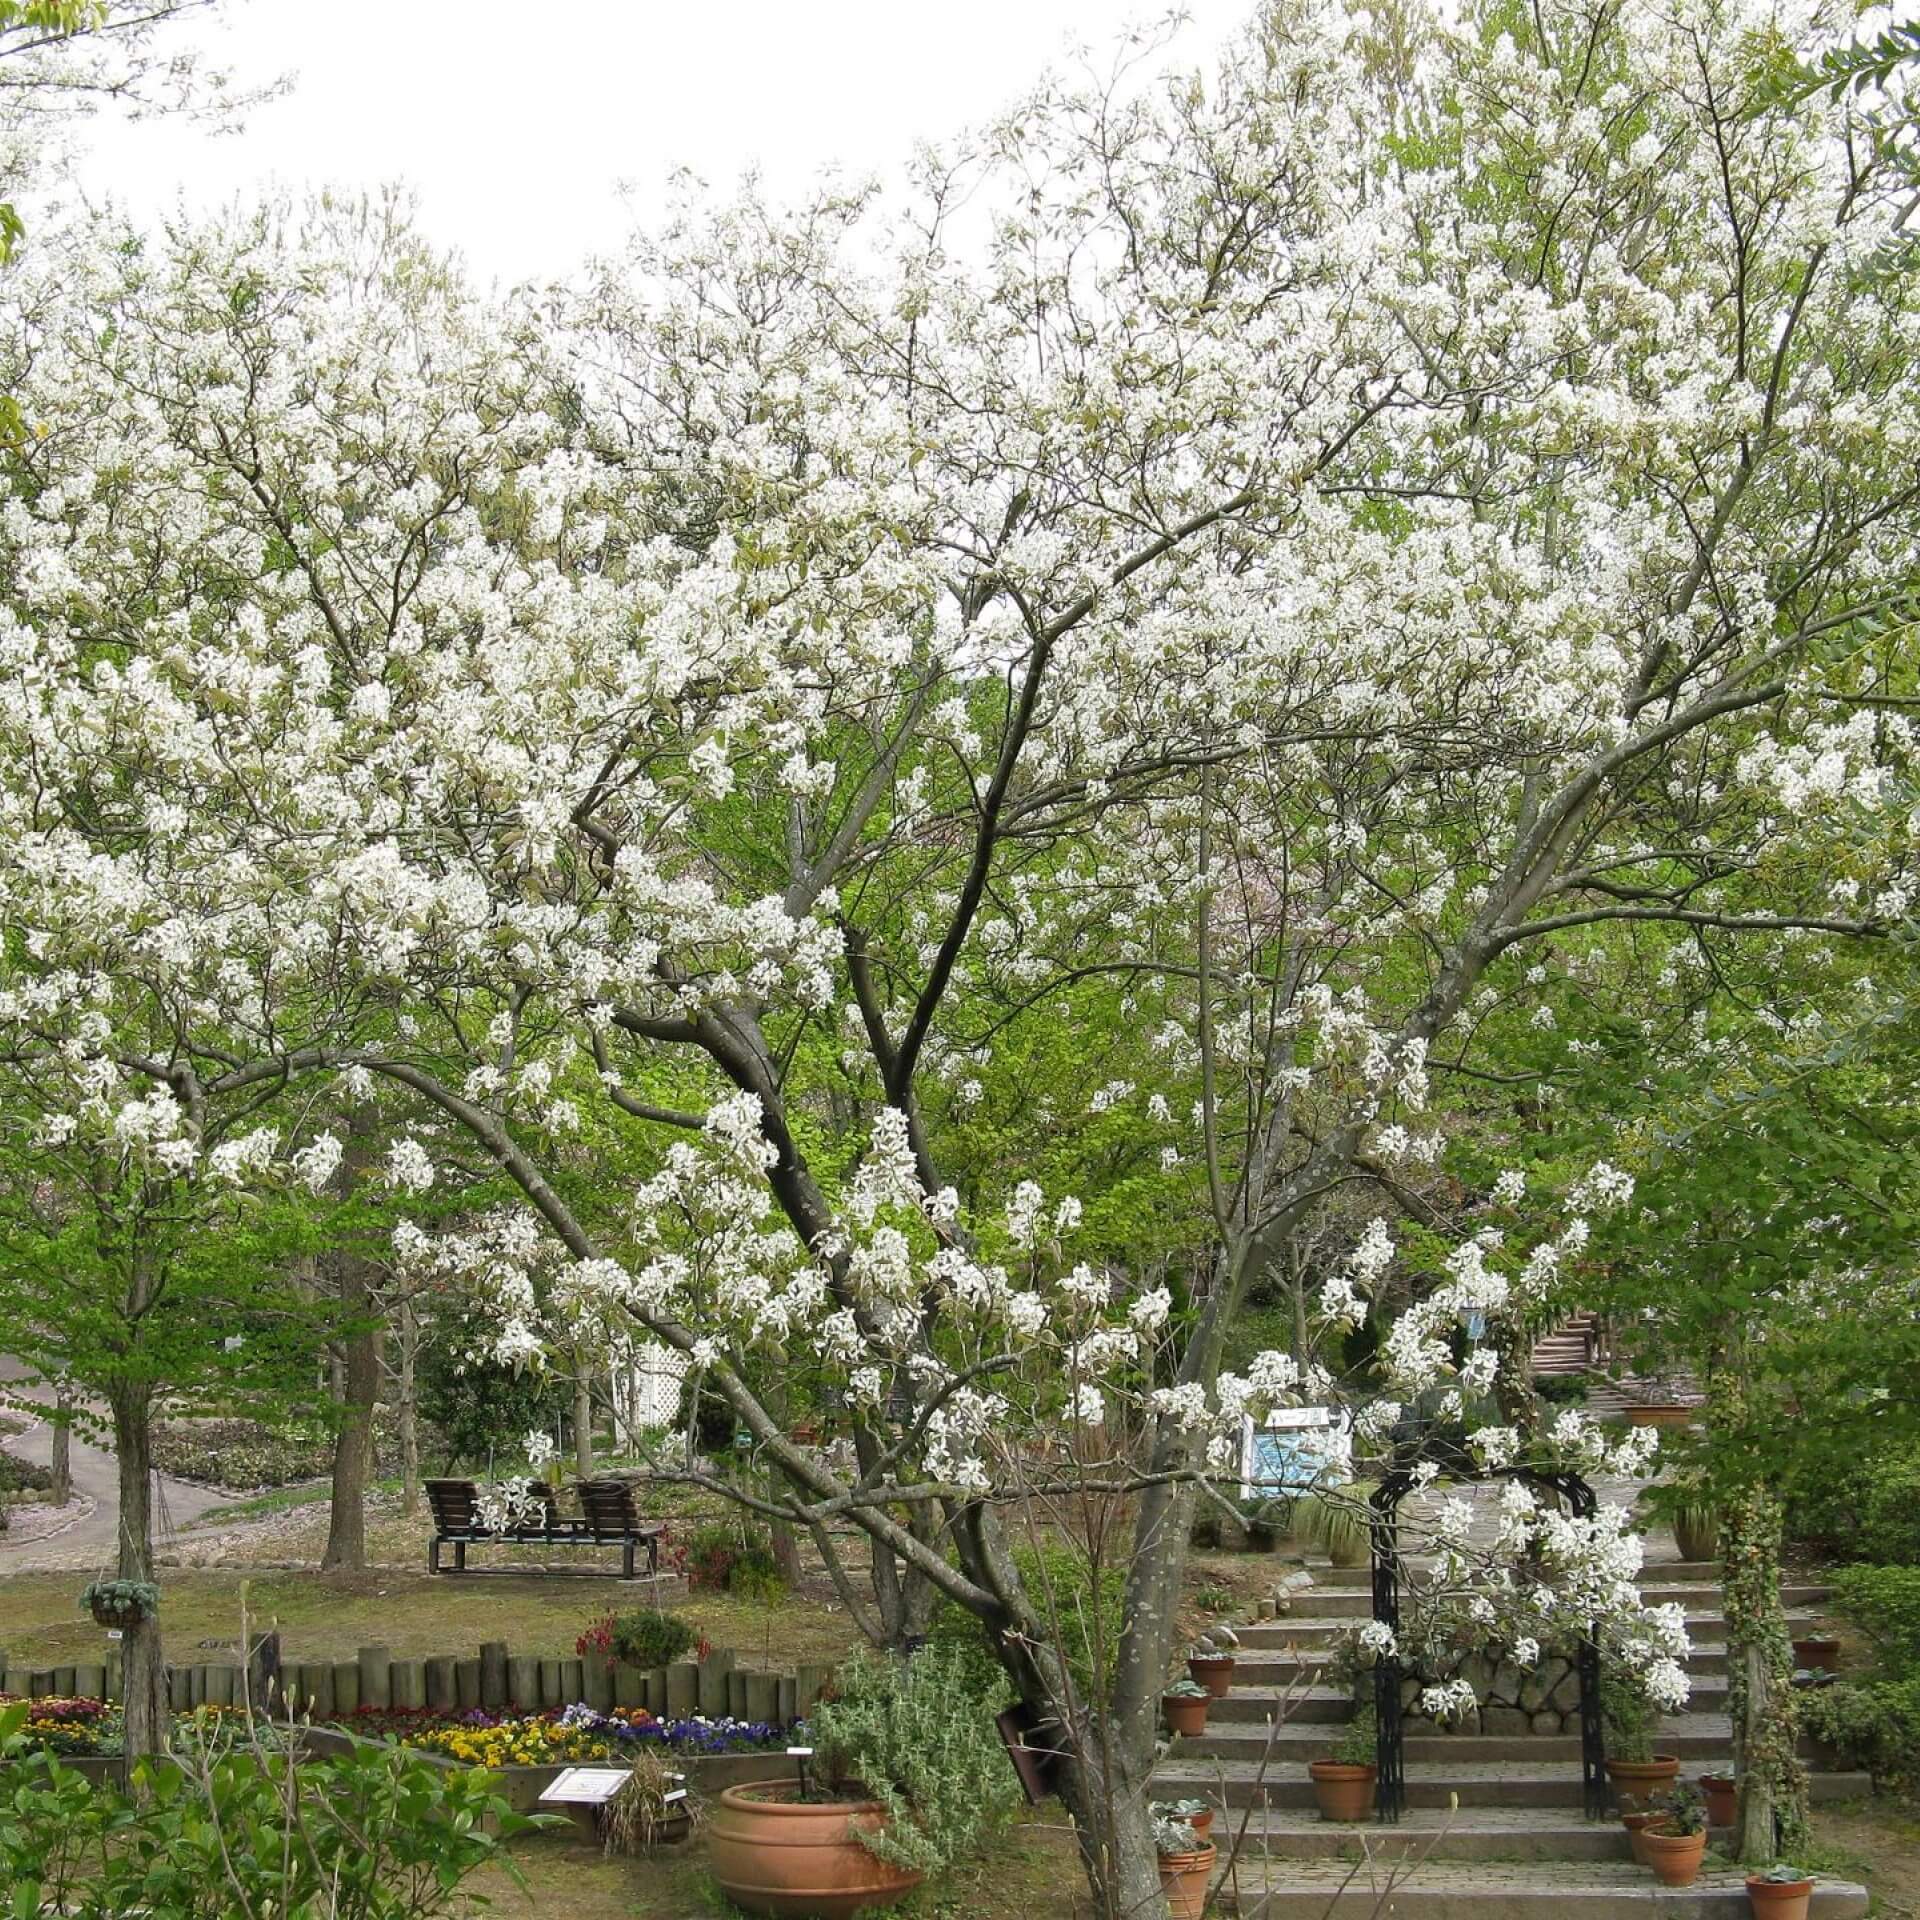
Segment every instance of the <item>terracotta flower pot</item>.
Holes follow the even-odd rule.
[[[895,1902],[921,1883],[924,1877],[879,1861],[857,1840],[856,1827],[876,1828],[884,1822],[884,1809],[872,1801],[800,1802],[797,1782],[760,1783],[728,1787],[719,1794],[708,1829],[709,1866],[724,1895],[741,1909],[757,1914],[831,1920]]]
[[[1680,1761],[1676,1756],[1656,1755],[1652,1760],[1644,1762],[1617,1760],[1608,1760],[1605,1765],[1608,1776],[1620,1795],[1624,1807],[1629,1801],[1638,1806],[1645,1806],[1669,1788],[1678,1776]]]
[[[1839,1670],[1839,1642],[1831,1636],[1816,1635],[1797,1638],[1792,1641],[1793,1656],[1796,1668],[1830,1672]]]
[[[1808,1920],[1814,1881],[1810,1878],[1791,1883],[1773,1882],[1750,1876],[1745,1881],[1751,1908],[1757,1920]]]
[[[1372,1765],[1356,1765],[1327,1761],[1313,1761],[1309,1768],[1322,1820],[1348,1822],[1366,1820],[1373,1810],[1376,1770]]]
[[[1678,1887],[1690,1885],[1698,1876],[1706,1846],[1705,1831],[1685,1835],[1663,1831],[1656,1823],[1641,1830],[1640,1841],[1648,1864],[1663,1885]]]
[[[1658,1816],[1649,1809],[1624,1812],[1620,1817],[1629,1841],[1631,1853],[1635,1863],[1647,1867],[1650,1863],[1642,1842],[1642,1833]]]
[[[1194,1737],[1204,1733],[1212,1696],[1208,1693],[1196,1696],[1163,1694],[1161,1704],[1168,1731],[1175,1735]]]
[[[1737,1803],[1737,1787],[1733,1776],[1703,1773],[1697,1779],[1707,1804],[1707,1819],[1710,1828],[1730,1827],[1735,1823]]]
[[[1229,1691],[1236,1662],[1231,1654],[1189,1656],[1187,1664],[1191,1678],[1207,1687],[1210,1697],[1223,1698]]]
[[[1218,1850],[1209,1844],[1194,1852],[1159,1856],[1159,1875],[1172,1920],[1201,1920],[1206,1903],[1211,1873]]]

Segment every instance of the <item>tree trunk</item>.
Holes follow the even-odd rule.
[[[1729,1662],[1729,1699],[1738,1790],[1734,1850],[1749,1866],[1760,1867],[1803,1848],[1808,1834],[1809,1781],[1797,1754],[1799,1707],[1791,1688],[1792,1654],[1790,1631],[1779,1592],[1779,1556],[1783,1532],[1782,1505],[1769,1487],[1753,1485],[1729,1504],[1721,1535]]]
[[[51,1424],[51,1443],[50,1468],[52,1476],[51,1499],[54,1506],[63,1507],[71,1500],[71,1472],[70,1451],[73,1402],[71,1391],[63,1385],[58,1389]]]
[[[403,1482],[402,1510],[410,1518],[417,1510],[420,1494],[420,1467],[416,1377],[419,1331],[410,1296],[401,1302],[399,1330],[400,1350],[396,1408]]]
[[[118,1578],[153,1580],[151,1393],[146,1385],[121,1383],[110,1391],[118,1474]],[[124,1631],[120,1645],[124,1707],[124,1749],[130,1774],[134,1762],[161,1749],[168,1725],[168,1705],[161,1625],[157,1615],[149,1615]]]
[[[587,1357],[583,1351],[576,1349],[575,1360],[573,1423],[577,1471],[581,1479],[591,1479],[594,1471],[592,1420],[591,1374]]]
[[[1119,1740],[1104,1739],[1097,1728],[1086,1728],[1076,1746],[1080,1749],[1059,1771],[1060,1796],[1072,1819],[1095,1914],[1102,1920],[1165,1920],[1168,1909],[1160,1878],[1148,1803],[1148,1776],[1151,1770],[1151,1737],[1143,1765],[1136,1754],[1115,1754],[1112,1748],[1132,1749],[1140,1743],[1122,1734]]]
[[[322,1570],[362,1570],[366,1567],[365,1500],[372,1462],[373,1421],[380,1385],[380,1330],[375,1313],[376,1268],[349,1246],[327,1256],[346,1330],[333,1347],[337,1362],[339,1418],[333,1456],[328,1538],[321,1562]],[[377,1131],[376,1115],[362,1107],[347,1117],[346,1148],[338,1177],[341,1195],[351,1197],[371,1162]]]

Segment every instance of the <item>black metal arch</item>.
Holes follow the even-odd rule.
[[[1401,1694],[1405,1674],[1397,1649],[1402,1561],[1398,1538],[1399,1506],[1415,1481],[1415,1469],[1429,1461],[1458,1479],[1522,1479],[1565,1500],[1575,1518],[1590,1519],[1598,1509],[1597,1495],[1577,1473],[1549,1473],[1526,1467],[1488,1468],[1478,1463],[1451,1435],[1427,1422],[1404,1422],[1393,1430],[1387,1462],[1369,1502],[1373,1615],[1396,1634],[1396,1650],[1375,1660],[1373,1688],[1376,1738],[1376,1820],[1397,1824],[1406,1806],[1406,1789]],[[1603,1820],[1607,1812],[1604,1729],[1600,1705],[1600,1654],[1597,1636],[1590,1622],[1577,1650],[1584,1810],[1588,1821]]]

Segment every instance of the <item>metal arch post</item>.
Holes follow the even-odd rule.
[[[1401,1703],[1402,1669],[1396,1652],[1379,1656],[1374,1667],[1374,1704],[1376,1743],[1376,1818],[1380,1823],[1397,1824],[1406,1802]],[[1397,1510],[1410,1481],[1403,1472],[1387,1474],[1370,1498],[1373,1616],[1397,1635],[1400,1623],[1398,1577]]]
[[[1579,1691],[1584,1812],[1587,1821],[1603,1821],[1607,1816],[1608,1789],[1604,1721],[1601,1706],[1601,1658],[1598,1634],[1590,1621],[1579,1644],[1577,1664]],[[1579,1474],[1567,1474],[1562,1485],[1575,1518],[1591,1519],[1598,1509],[1597,1495]]]

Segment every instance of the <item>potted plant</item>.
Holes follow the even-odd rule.
[[[1218,1850],[1185,1819],[1155,1818],[1154,1833],[1160,1880],[1172,1920],[1201,1920],[1206,1905],[1210,1876]]]
[[[1807,1920],[1814,1886],[1814,1879],[1791,1864],[1779,1863],[1762,1873],[1748,1876],[1745,1882],[1751,1909],[1757,1920]]]
[[[1642,1842],[1643,1830],[1658,1817],[1654,1810],[1629,1806],[1622,1811],[1620,1818],[1628,1837],[1632,1857],[1637,1864],[1647,1867],[1651,1863]]]
[[[96,1622],[105,1627],[124,1631],[158,1614],[160,1599],[158,1587],[146,1579],[116,1579],[92,1581],[79,1595],[79,1605],[91,1611]]]
[[[1229,1692],[1236,1663],[1233,1647],[1234,1639],[1230,1629],[1216,1628],[1194,1645],[1188,1655],[1187,1664],[1190,1677],[1203,1685],[1213,1698],[1222,1698]],[[1229,1644],[1218,1644],[1224,1638]]]
[[[988,1827],[1011,1810],[1017,1796],[1000,1739],[970,1675],[968,1649],[934,1643],[910,1658],[870,1655],[851,1660],[839,1670],[832,1699],[823,1698],[808,1717],[813,1751],[796,1779],[732,1785],[720,1794],[707,1822],[709,1867],[727,1899],[751,1913],[818,1916],[831,1920],[895,1901],[979,1846]]]
[[[1173,1682],[1162,1694],[1161,1704],[1168,1731],[1175,1735],[1191,1737],[1201,1735],[1205,1731],[1212,1695],[1207,1686],[1191,1677]]]
[[[1662,1798],[1654,1821],[1641,1830],[1640,1841],[1648,1864],[1664,1886],[1681,1887],[1690,1885],[1699,1873],[1706,1846],[1706,1807],[1701,1795],[1692,1787],[1678,1787]]]
[[[1737,1796],[1737,1783],[1732,1774],[1703,1773],[1698,1778],[1698,1784],[1705,1799],[1708,1825],[1714,1828],[1732,1827],[1736,1818]]]
[[[1837,1672],[1839,1663],[1839,1643],[1836,1637],[1822,1634],[1795,1637],[1792,1642],[1793,1659],[1796,1669],[1818,1672]]]
[[[1654,1754],[1652,1747],[1653,1711],[1643,1692],[1610,1667],[1602,1675],[1601,1703],[1607,1752],[1606,1771],[1621,1795],[1623,1808],[1630,1799],[1636,1806],[1645,1806],[1677,1779],[1681,1761],[1675,1756]]]
[[[1330,1821],[1364,1821],[1372,1813],[1376,1776],[1376,1732],[1372,1715],[1362,1712],[1349,1722],[1328,1758],[1311,1762],[1309,1770],[1322,1819]]]
[[[1699,1495],[1689,1495],[1678,1502],[1672,1510],[1672,1525],[1681,1560],[1689,1562],[1712,1562],[1717,1561],[1720,1520],[1719,1510]]]
[[[1358,1482],[1333,1491],[1316,1490],[1300,1496],[1294,1507],[1294,1529],[1303,1545],[1320,1547],[1335,1568],[1357,1568],[1368,1563],[1372,1545],[1372,1526],[1369,1499],[1372,1488]]]
[[[1189,1825],[1202,1841],[1209,1840],[1217,1809],[1209,1802],[1196,1798],[1184,1798],[1175,1801],[1151,1802],[1149,1807],[1150,1817],[1157,1823],[1164,1821],[1180,1821]]]
[[[597,1810],[605,1855],[639,1855],[686,1841],[702,1818],[702,1810],[686,1784],[686,1774],[669,1769],[662,1753],[637,1749],[627,1779],[613,1797]]]

